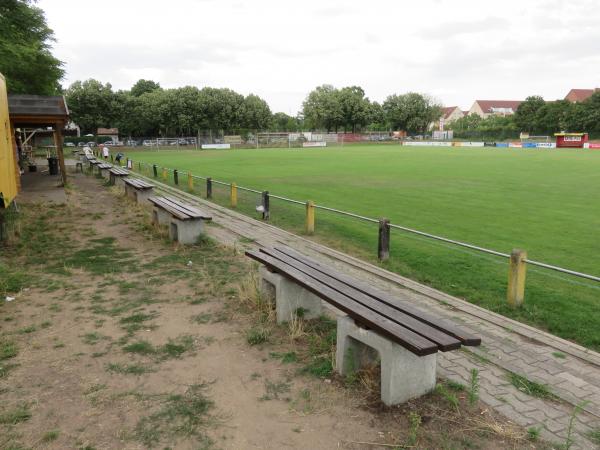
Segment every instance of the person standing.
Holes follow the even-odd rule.
[[[109,156],[109,151],[108,147],[109,146],[103,145],[102,150],[103,159],[108,160]]]

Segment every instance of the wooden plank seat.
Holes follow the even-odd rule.
[[[112,165],[108,163],[102,162],[96,166],[100,175],[105,178],[108,178],[109,174],[109,172],[108,172],[112,167]]]
[[[112,166],[112,167],[109,171],[109,180],[110,184],[115,185],[117,181],[118,180],[122,180],[121,181],[124,185],[124,177],[128,176],[130,172],[125,169],[118,166]]]
[[[153,195],[153,191],[154,185],[147,182],[142,179],[138,178],[123,178],[123,182],[125,187],[125,195],[130,198],[136,201],[136,203],[141,204],[147,202],[149,198]]]
[[[169,235],[171,239],[177,241],[182,244],[191,244],[196,243],[203,231],[204,222],[212,220],[212,217],[199,209],[174,198],[164,196],[162,197],[149,197],[148,201],[154,205],[153,212],[153,223],[158,226],[166,224],[169,228]]]
[[[358,369],[362,365],[373,362],[375,349],[381,361],[381,397],[383,402],[389,405],[400,403],[431,391],[436,384],[436,356],[438,351],[445,352],[458,349],[462,346],[480,346],[481,339],[447,321],[420,310],[409,303],[313,260],[287,247],[263,248],[258,251],[247,251],[246,255],[264,265],[261,269],[261,291],[275,295],[278,322],[290,321],[301,307],[306,318],[317,317],[322,313],[322,299],[347,315],[338,319],[336,370],[343,375]]]

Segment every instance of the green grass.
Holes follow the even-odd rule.
[[[206,434],[206,430],[218,421],[211,413],[214,407],[214,402],[205,395],[207,384],[196,384],[188,387],[184,394],[177,394],[169,395],[157,411],[141,419],[135,428],[134,437],[148,447],[153,447],[164,440],[174,443],[177,438],[193,438],[205,448],[209,447],[211,442]]]
[[[32,415],[27,405],[20,405],[15,408],[7,410],[0,412],[0,424],[5,424],[12,425],[29,420]]]
[[[128,364],[110,363],[106,365],[106,370],[113,373],[125,374],[140,375],[150,372],[155,371],[151,368],[140,364]]]
[[[567,150],[444,148],[357,145],[340,148],[314,149],[263,149],[259,150],[132,152],[127,155],[137,161],[146,161],[245,186],[304,201],[312,200],[320,204],[375,218],[386,217],[394,223],[508,253],[514,248],[526,249],[530,258],[597,275],[600,264],[600,243],[596,231],[600,225],[600,203],[591,200],[600,196],[600,152]],[[600,351],[600,285],[529,266],[524,308],[512,311],[506,304],[507,260],[482,254],[393,230],[391,240],[391,257],[384,267],[494,311],[538,327]],[[375,262],[378,226],[317,210],[315,239]],[[304,224],[304,207],[271,199],[271,223],[302,234]],[[238,191],[238,210],[256,217],[257,195]],[[226,186],[213,185],[214,202],[227,205],[229,192]],[[204,185],[197,180],[195,192],[204,194]]]
[[[551,391],[547,385],[538,383],[530,380],[520,375],[511,372],[508,376],[510,382],[519,390],[531,396],[543,399],[556,400],[559,398]]]

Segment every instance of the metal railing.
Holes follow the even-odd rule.
[[[400,225],[391,223],[386,219],[378,219],[314,203],[310,201],[302,201],[239,185],[193,174],[187,172],[190,177],[207,181],[207,192],[211,192],[212,183],[232,188],[232,206],[234,206],[233,195],[233,189],[259,194],[262,198],[261,202],[263,218],[269,219],[269,198],[277,199],[285,202],[306,206],[306,232],[311,235],[314,231],[314,208],[372,223],[379,224],[379,234],[378,257],[382,261],[389,258],[390,229],[394,229],[479,252],[510,260],[508,302],[517,306],[521,304],[524,296],[525,268],[527,264],[600,283],[600,277],[527,258],[525,252],[521,250],[515,250],[510,254],[467,243]],[[160,167],[161,171],[165,170],[172,173],[175,169]],[[140,169],[142,164],[146,166],[155,166],[148,163],[138,162]],[[511,294],[511,283],[514,290]],[[212,194],[206,197],[211,198]],[[237,205],[237,196],[235,202]]]

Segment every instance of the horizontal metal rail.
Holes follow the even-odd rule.
[[[419,231],[414,229],[390,223],[390,227],[398,229],[415,234],[431,238],[437,240],[449,243],[463,247],[506,258],[510,258],[510,254],[500,252],[482,247],[477,246],[459,241],[454,240],[428,233]]]
[[[269,197],[278,199],[292,203],[297,204],[306,205],[306,202],[299,201],[297,200],[291,199],[284,197],[271,194],[269,194]]]
[[[363,216],[345,211],[339,210],[321,205],[314,204],[315,208],[324,210],[356,218],[366,221],[374,223],[378,223],[380,221],[379,220]]]
[[[432,234],[396,224],[390,223],[389,227],[421,236],[480,252],[508,259],[512,256],[510,254],[497,251]],[[593,281],[600,282],[600,277],[568,269],[538,261],[525,258],[524,262],[532,265],[586,279]],[[372,223],[379,223],[380,220],[353,213],[321,205],[315,204],[315,208],[358,219]],[[269,197],[296,204],[306,205],[306,202],[296,200],[272,194],[269,194]],[[237,185],[237,189],[262,195],[263,191],[253,189]],[[212,179],[212,183],[229,186],[232,184]],[[192,178],[207,180],[209,178],[196,175],[192,175]],[[163,167],[159,168],[172,172],[174,169]],[[145,163],[141,163],[145,165],[151,166],[151,164]]]

